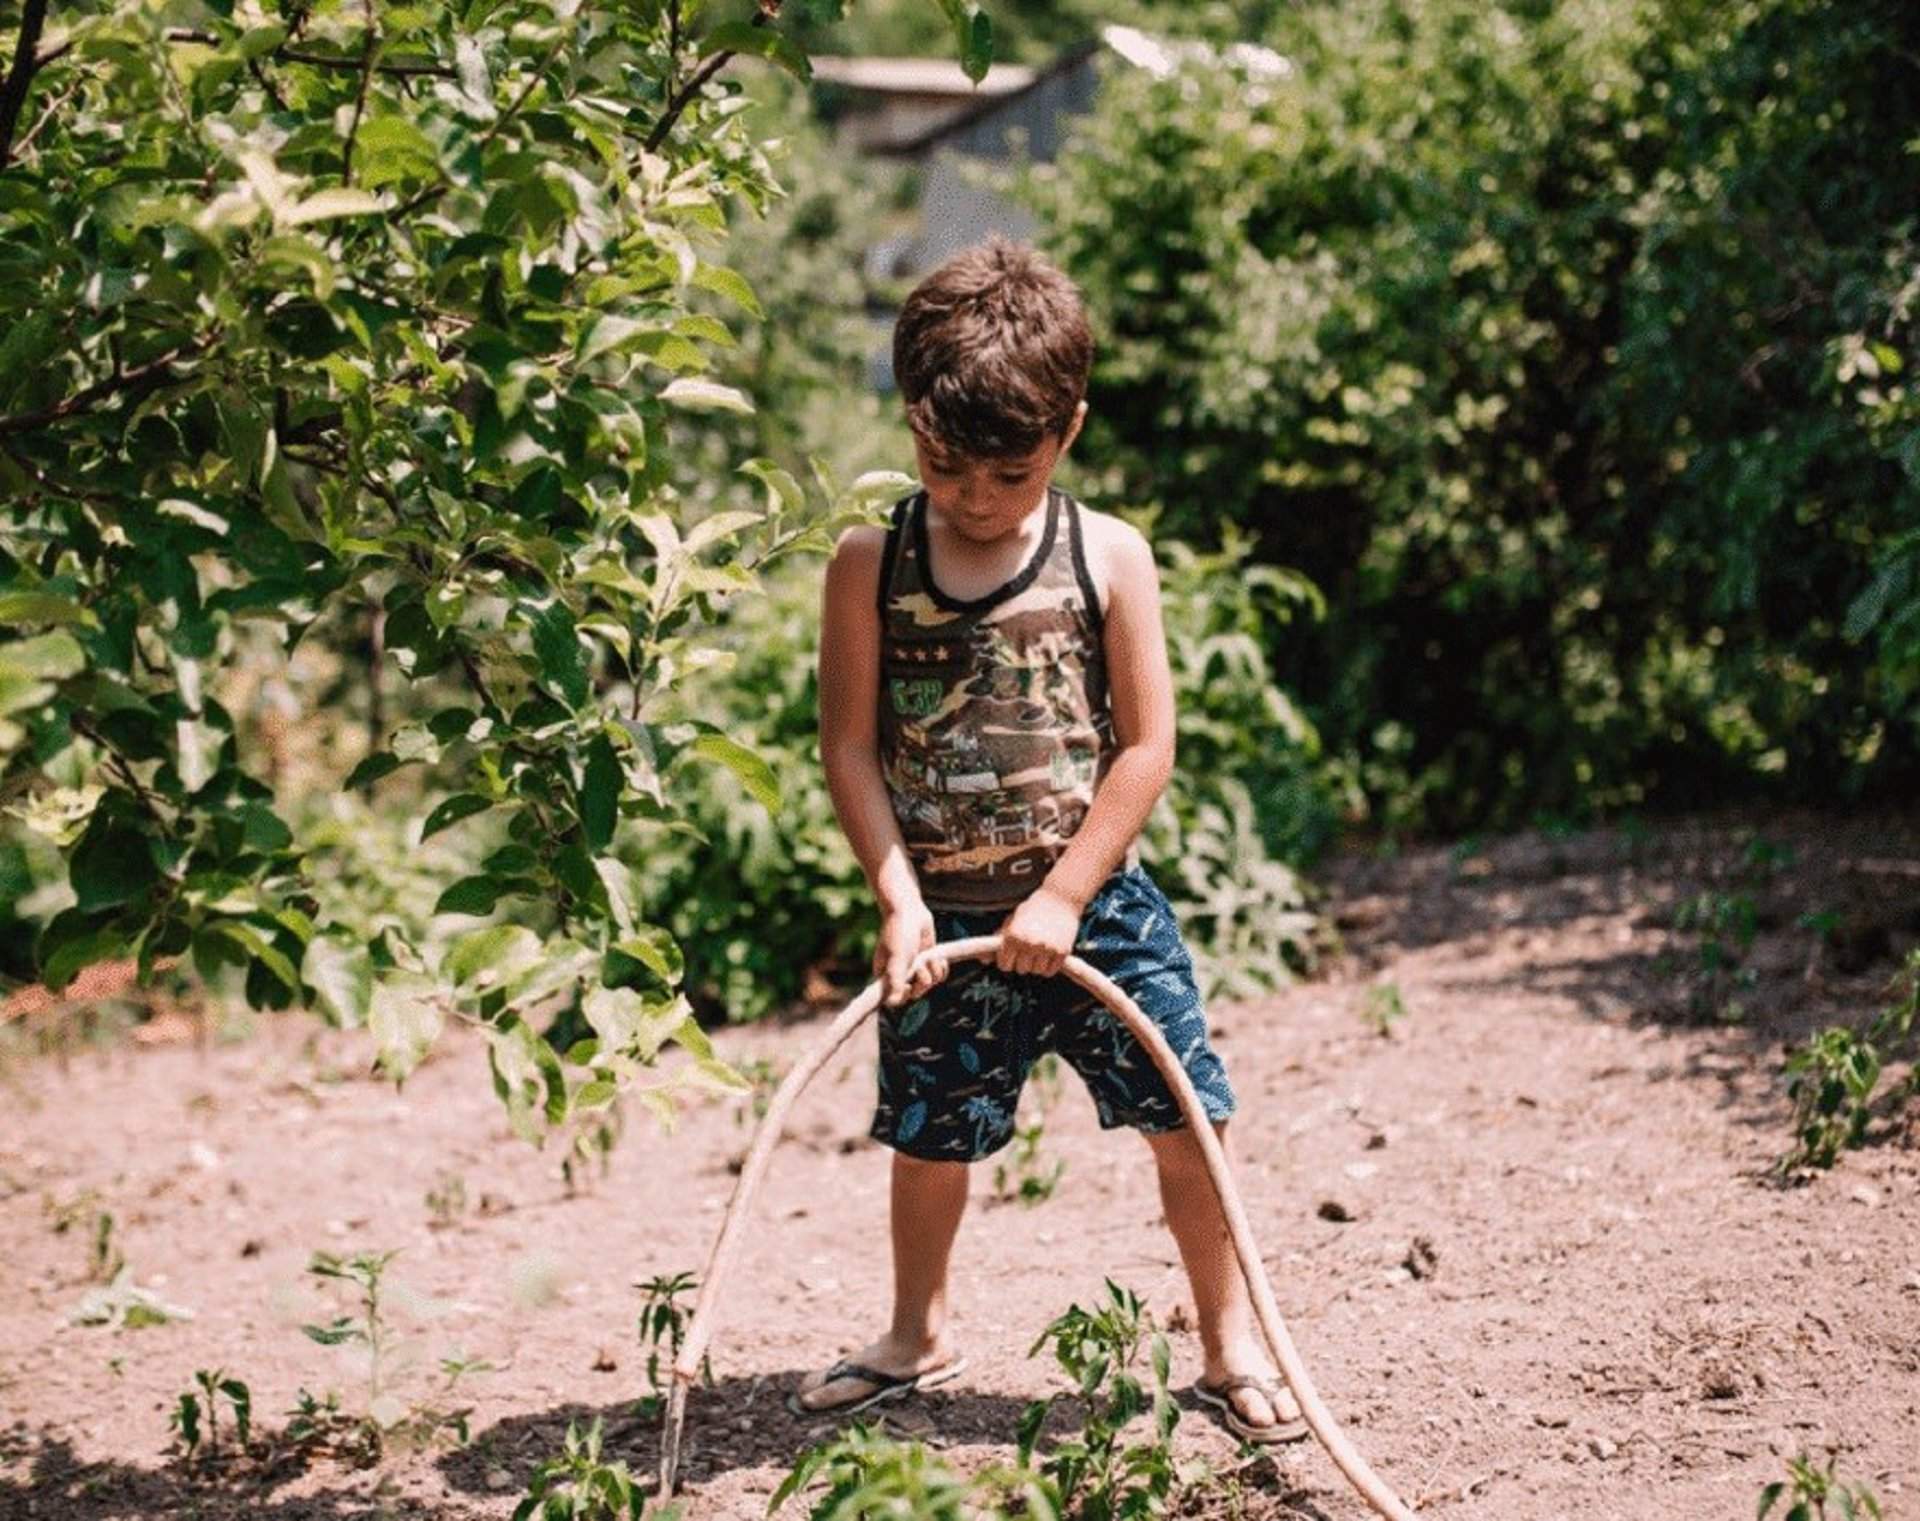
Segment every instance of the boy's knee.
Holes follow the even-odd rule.
[[[962,1159],[921,1157],[895,1148],[893,1155],[893,1164],[896,1170],[912,1180],[930,1182],[951,1178],[957,1173],[963,1174],[970,1165],[969,1161]]]
[[[1182,1125],[1174,1129],[1143,1133],[1153,1151],[1157,1165],[1163,1173],[1187,1175],[1206,1172],[1205,1153],[1190,1126]],[[1212,1121],[1215,1134],[1224,1148],[1227,1120]]]

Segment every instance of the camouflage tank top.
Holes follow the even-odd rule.
[[[930,567],[924,490],[897,502],[885,543],[878,592],[882,629],[878,731],[881,763],[893,810],[928,907],[950,911],[1009,911],[1038,887],[1083,820],[1117,749],[1110,708],[1101,610],[1085,556],[1078,502],[1050,485],[1040,546],[1020,573],[983,597],[961,600],[942,592]],[[1130,844],[1124,865],[1138,864],[1137,844]]]

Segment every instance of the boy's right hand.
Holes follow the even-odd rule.
[[[918,974],[910,979],[908,975],[912,962],[921,951],[938,943],[932,912],[921,902],[884,914],[874,959],[874,973],[883,983],[882,1006],[891,1007],[917,998],[947,977],[949,965],[944,957],[929,958]]]

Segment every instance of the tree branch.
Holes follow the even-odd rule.
[[[40,65],[36,53],[48,10],[48,0],[26,0],[12,64],[4,83],[0,85],[0,168],[4,168],[10,159],[16,126],[26,100],[33,76]]]
[[[71,85],[49,104],[26,134],[13,147],[16,154],[24,154],[57,113],[79,90],[88,77],[83,73],[75,78]]]
[[[705,84],[735,55],[734,51],[724,50],[716,53],[677,90],[672,93],[663,114],[644,142],[644,150],[650,152],[658,149],[679,117]],[[756,12],[749,24],[755,27],[766,27],[777,19],[783,0],[758,0]],[[676,6],[670,16],[677,29],[678,11]]]
[[[364,59],[330,57],[282,46],[272,54],[275,58],[316,67],[344,70],[361,70],[364,66]],[[455,69],[437,64],[407,61],[395,61],[376,64],[373,73],[397,76],[434,76],[451,79],[457,77]]]
[[[54,405],[34,412],[0,417],[0,437],[36,430],[74,415],[92,410],[98,403],[120,393],[129,392],[140,395],[190,378],[173,373],[170,367],[177,360],[196,355],[212,345],[215,336],[209,333],[172,349],[145,364],[98,382]]]
[[[358,130],[363,116],[380,41],[371,0],[366,0],[367,32],[360,68],[360,77],[352,119],[343,149],[342,184],[351,186],[353,177],[353,152]]]
[[[278,111],[285,112],[287,108],[284,99],[256,58],[248,61],[249,70]]]
[[[492,123],[476,144],[476,151],[483,152],[518,114],[543,76],[545,69],[551,65],[567,38],[564,31],[533,71],[508,109]],[[440,183],[425,187],[389,214],[394,218],[402,217],[444,194],[452,185],[444,177]]]
[[[675,92],[662,115],[644,142],[644,149],[649,152],[657,150],[678,118],[705,83],[734,56],[733,52],[724,50],[716,53]],[[754,24],[760,24],[761,18],[756,16]]]

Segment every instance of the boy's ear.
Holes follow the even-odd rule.
[[[1078,436],[1088,411],[1088,404],[1083,398],[1077,405],[1075,412],[1059,451],[1059,455],[1064,455]]]

